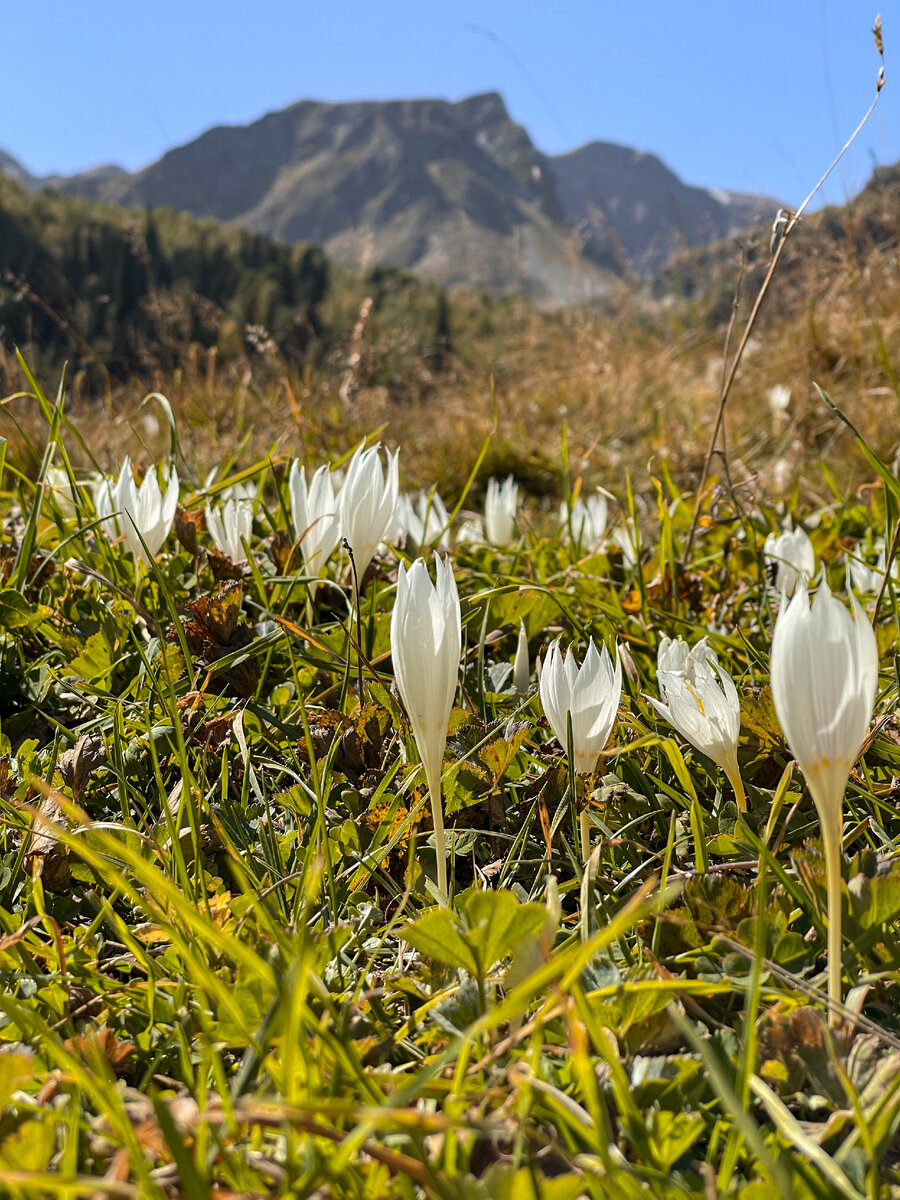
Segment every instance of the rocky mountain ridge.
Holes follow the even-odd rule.
[[[151,208],[162,206],[229,221],[283,240],[320,243],[335,262],[359,271],[381,263],[403,267],[444,286],[463,284],[499,293],[522,293],[550,305],[577,303],[611,293],[622,277],[642,277],[657,271],[673,252],[731,235],[774,213],[777,200],[687,186],[655,156],[599,141],[558,157],[541,154],[524,128],[512,121],[500,95],[486,92],[455,103],[435,99],[334,103],[304,100],[245,126],[217,126],[135,173],[108,166],[66,178],[37,179],[8,155],[0,156],[0,168],[30,188],[52,185],[66,192],[117,205]]]

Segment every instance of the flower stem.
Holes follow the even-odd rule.
[[[441,780],[441,768],[439,763],[436,768],[425,767],[426,776],[431,804],[436,853],[437,887],[442,903],[447,904],[449,899],[445,836],[442,805]]]
[[[841,1017],[837,1007],[842,1001],[842,883],[841,860],[841,824],[839,815],[837,820],[828,819],[820,812],[826,867],[828,986],[829,1009],[829,1022],[833,1027],[840,1023]]]
[[[747,804],[746,795],[739,769],[735,766],[733,767],[726,767],[725,770],[726,775],[733,789],[738,809],[742,813],[747,811]]]
[[[587,863],[590,855],[590,824],[588,814],[586,809],[582,809],[579,818],[579,823],[582,859],[585,864]]]

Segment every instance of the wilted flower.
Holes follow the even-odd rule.
[[[801,529],[783,531],[780,535],[769,534],[764,542],[763,552],[769,582],[779,590],[783,590],[789,596],[793,594],[799,578],[803,574],[810,578],[815,572],[815,555],[809,536]]]
[[[252,524],[252,503],[247,500],[237,500],[233,499],[225,502],[220,513],[211,506],[206,507],[206,522],[208,530],[218,550],[236,564],[247,562],[247,552],[244,545],[250,541]]]
[[[96,511],[106,534],[112,540],[122,536],[127,550],[132,553],[136,561],[147,561],[148,555],[152,558],[159,552],[172,526],[178,502],[179,482],[176,470],[172,467],[164,497],[161,491],[155,468],[148,470],[140,486],[135,485],[130,459],[126,457],[118,477],[114,483],[106,478],[98,485],[95,498]]]
[[[721,667],[705,637],[691,650],[683,640],[663,637],[658,648],[657,676],[662,701],[647,697],[653,708],[689,742],[723,769],[734,791],[739,809],[746,809],[746,799],[737,759],[737,745],[740,732],[740,701],[733,681]]]
[[[840,864],[843,799],[849,773],[860,751],[871,720],[877,686],[878,658],[874,631],[854,596],[850,595],[853,617],[832,595],[824,578],[810,607],[805,577],[800,578],[791,604],[783,602],[774,633],[771,656],[771,684],[775,710],[790,749],[801,767],[820,818],[825,852],[829,926],[828,944],[830,1000],[838,1002],[841,996],[841,868]]]
[[[488,480],[485,503],[485,529],[487,541],[493,545],[500,546],[508,544],[513,540],[515,532],[515,523],[518,501],[518,485],[511,474],[501,485],[493,476]]]
[[[382,467],[379,453],[380,445],[367,449],[359,448],[351,458],[338,499],[338,508],[342,533],[349,543],[354,555],[358,578],[361,582],[379,544],[388,534],[392,526],[399,493],[399,480],[398,451],[387,455],[386,472]]]
[[[585,500],[579,497],[569,506],[563,502],[560,509],[560,520],[566,530],[571,529],[571,534],[576,543],[589,547],[594,547],[600,543],[605,535],[608,522],[608,504],[606,496],[598,490]]]
[[[298,540],[308,574],[314,579],[319,577],[325,563],[337,546],[340,539],[340,528],[331,472],[327,464],[318,468],[313,476],[311,484],[307,486],[305,469],[294,459],[289,473],[288,484],[294,533]]]
[[[421,550],[427,546],[434,545],[441,549],[447,549],[449,545],[449,514],[440,496],[436,493],[420,492],[415,500],[406,493],[400,495],[395,516],[395,526],[393,538],[399,544],[412,545]]]
[[[450,715],[456,690],[461,649],[461,611],[451,564],[435,555],[436,585],[432,585],[424,560],[418,558],[407,571],[402,562],[399,567],[396,599],[392,615],[390,635],[392,660],[399,692],[408,713],[424,768],[431,800],[437,854],[438,890],[443,897],[447,896],[446,852],[441,801],[441,771]]]

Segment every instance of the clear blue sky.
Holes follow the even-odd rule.
[[[855,0],[647,0],[640,4],[599,0],[266,0],[254,7],[236,0],[98,0],[10,3],[3,11],[4,62],[0,78],[0,144],[35,173],[68,173],[109,161],[136,169],[215,124],[246,122],[300,98],[335,100],[422,96],[463,97],[478,91],[499,90],[540,149],[558,153],[597,138],[656,152],[688,182],[770,193],[793,205],[802,199],[861,116],[873,95],[878,63],[870,30],[878,8]],[[887,83],[874,117],[831,186],[830,199],[839,200],[861,188],[875,164],[900,160],[900,19],[884,18]]]

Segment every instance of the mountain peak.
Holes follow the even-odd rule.
[[[723,236],[750,223],[758,213],[731,193],[724,199],[708,189],[688,187],[658,157],[609,143],[593,142],[568,154],[549,158],[538,151],[525,129],[511,119],[503,97],[494,90],[454,101],[437,98],[347,102],[300,101],[243,126],[217,126],[134,174],[107,167],[53,183],[65,190],[109,203],[149,208],[164,206],[238,223],[279,239],[320,243],[335,261],[359,271],[381,263],[406,268],[443,285],[467,284],[502,293],[521,292],[552,304],[581,302],[616,287],[615,275],[652,272],[675,250]]]

